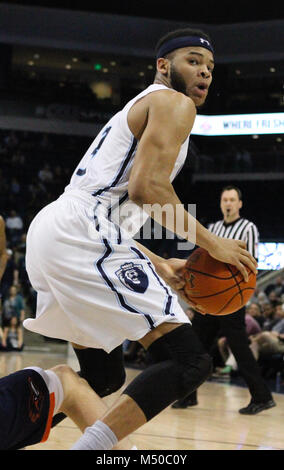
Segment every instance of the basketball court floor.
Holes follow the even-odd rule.
[[[209,380],[199,388],[199,405],[194,407],[185,409],[173,409],[169,407],[151,421],[139,429],[131,435],[131,441],[141,450],[284,450],[284,434],[283,430],[284,414],[284,394],[273,393],[277,406],[254,416],[246,416],[238,414],[238,409],[248,404],[250,397],[246,388],[225,383],[215,383]],[[20,353],[0,353],[0,375],[2,376],[31,365],[37,365],[43,368],[48,368],[59,363],[67,363],[77,371],[78,365],[76,357],[67,347],[56,353],[48,344],[45,351],[25,350]],[[52,430],[48,442],[31,446],[25,450],[68,450],[81,434],[71,420],[67,418]],[[127,369],[127,384],[139,371],[132,369]],[[119,393],[119,391],[105,399],[109,405],[115,400]]]

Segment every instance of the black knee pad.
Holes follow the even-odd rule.
[[[124,366],[122,346],[119,346],[109,353],[106,353],[104,350],[91,348],[81,349],[74,348],[74,350],[80,365],[80,372],[77,373],[86,380],[94,391],[101,397],[109,395],[120,389],[124,383],[126,376]]]
[[[123,393],[129,395],[138,405],[142,409],[148,421],[161,411],[175,401],[180,399],[191,393],[199,387],[208,377],[212,370],[212,359],[205,351],[197,336],[190,325],[182,325],[174,330],[155,341],[148,349],[153,364],[144,371],[130,383]]]

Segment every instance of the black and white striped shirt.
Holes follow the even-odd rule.
[[[230,223],[227,223],[223,220],[218,221],[209,225],[208,228],[209,231],[223,238],[236,239],[244,241],[247,243],[247,249],[257,260],[258,256],[258,251],[259,233],[257,228],[255,224],[248,220],[243,218],[239,218],[234,221]]]

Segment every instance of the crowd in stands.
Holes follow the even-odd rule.
[[[2,131],[0,133],[0,213],[6,222],[7,247],[9,256],[6,269],[0,285],[1,304],[0,317],[0,347],[3,351],[12,350],[22,350],[24,346],[23,318],[35,315],[36,303],[36,293],[31,287],[25,267],[26,233],[31,221],[40,209],[58,197],[69,182],[72,173],[84,151],[89,147],[92,139],[84,137],[72,137],[26,132]],[[247,308],[247,332],[253,353],[258,360],[264,355],[284,352],[284,277],[280,276],[264,289],[257,288]],[[226,340],[221,332],[216,340],[215,349],[211,351],[218,375],[236,370],[236,366],[227,347]],[[145,240],[145,245],[161,256],[167,258],[176,256],[187,257],[187,251],[177,253],[175,240],[164,240],[160,241]],[[146,355],[138,343],[126,342],[124,346],[125,359],[127,363],[142,368],[147,362]],[[188,308],[187,313],[191,318],[195,312]]]
[[[0,350],[5,351],[16,350],[21,351],[24,346],[24,336],[22,323],[26,315],[35,315],[36,301],[36,294],[30,284],[25,267],[26,235],[29,224],[39,210],[47,204],[57,198],[68,183],[74,167],[74,162],[79,159],[75,149],[87,149],[90,143],[90,139],[82,138],[76,138],[76,146],[72,137],[60,136],[29,132],[2,131],[0,133],[0,213],[5,221],[7,242],[8,258],[6,269],[0,284],[1,305],[0,314]]]

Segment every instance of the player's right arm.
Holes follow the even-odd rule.
[[[6,242],[5,227],[5,223],[2,217],[0,215],[0,281],[6,269],[7,259],[8,257],[6,247]]]
[[[245,248],[245,243],[241,241],[223,239],[211,233],[186,211],[174,190],[170,180],[171,174],[182,144],[190,133],[194,123],[196,113],[196,109],[192,100],[181,93],[165,91],[151,93],[148,100],[147,121],[142,135],[139,141],[129,182],[128,190],[130,198],[147,212],[160,224],[183,238],[188,240],[207,250],[213,257],[221,261],[235,265],[243,275],[244,279],[248,281],[248,277],[245,265],[256,272],[256,265],[255,261]],[[172,206],[173,217],[169,218],[163,208],[167,205]],[[156,204],[155,212],[151,212],[151,207]],[[161,208],[159,212],[157,205]]]

